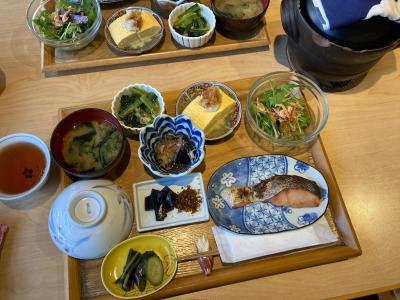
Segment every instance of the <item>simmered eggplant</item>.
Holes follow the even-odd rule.
[[[152,189],[151,194],[145,198],[145,210],[147,211],[154,210],[158,201],[158,194],[161,192],[155,189]]]
[[[159,202],[161,203],[157,203],[155,210],[155,216],[157,221],[163,221],[167,216],[167,211],[166,206],[164,202]]]
[[[165,204],[167,211],[171,211],[174,207],[174,199],[176,199],[177,194],[171,190],[168,186],[165,186],[161,191],[163,194],[162,200]]]
[[[170,189],[169,187],[165,186],[161,191],[152,189],[151,194],[145,198],[145,211],[154,210],[155,212],[155,216],[157,221],[163,221],[167,217],[167,213],[174,208],[174,199],[176,199],[177,194]]]
[[[168,133],[163,136],[160,141],[156,144],[155,149],[155,157],[161,168],[167,171],[180,171],[188,167],[195,158],[196,147],[193,141],[184,135],[176,135]]]

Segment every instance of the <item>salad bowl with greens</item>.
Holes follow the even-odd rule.
[[[250,89],[247,97],[246,118],[246,128],[251,138],[262,148],[269,151],[286,153],[291,150],[305,148],[311,144],[317,137],[326,124],[328,115],[328,106],[325,95],[319,87],[310,79],[302,75],[291,72],[286,72],[275,72],[265,75],[254,82]]]
[[[75,50],[80,49],[88,45],[95,37],[101,24],[102,18],[99,2],[96,0],[33,0],[30,5],[27,12],[27,22],[29,27],[32,32],[40,41],[49,46],[56,48],[62,48],[65,50]]]

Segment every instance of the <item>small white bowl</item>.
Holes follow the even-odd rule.
[[[32,144],[39,148],[42,152],[45,157],[45,161],[46,161],[43,173],[40,179],[33,187],[26,191],[18,194],[10,194],[0,193],[0,200],[4,201],[19,200],[26,198],[41,188],[45,183],[48,178],[51,162],[51,157],[48,148],[44,142],[39,138],[33,135],[25,133],[16,133],[0,138],[0,151],[6,147],[10,146],[10,145],[23,142]],[[18,159],[17,157],[14,159]]]
[[[149,85],[141,83],[135,83],[137,84],[132,84],[125,87],[118,92],[114,97],[111,108],[112,112],[112,115],[120,122],[121,126],[135,134],[138,134],[141,128],[147,127],[148,126],[152,124],[150,123],[143,127],[138,127],[136,128],[125,125],[123,121],[119,118],[118,113],[120,106],[120,101],[122,96],[125,95],[130,95],[129,91],[130,91],[131,88],[136,87],[144,90],[147,92],[153,92],[157,97],[158,102],[160,106],[160,111],[158,115],[156,116],[158,116],[164,113],[165,107],[163,98],[159,91]]]
[[[128,237],[132,227],[133,221],[133,211],[132,204],[127,193],[110,180],[100,179],[95,180],[84,180],[78,181],[70,185],[61,192],[53,204],[49,213],[48,224],[49,233],[54,243],[58,249],[67,255],[80,259],[95,259],[105,256],[110,249]]]
[[[173,38],[177,43],[185,47],[190,48],[197,48],[202,46],[206,44],[211,38],[214,32],[216,24],[216,20],[214,15],[211,9],[204,5],[199,3],[189,2],[190,3],[185,3],[178,6],[173,10],[169,16],[168,21],[169,28]],[[211,29],[205,34],[201,36],[197,37],[187,37],[180,34],[176,32],[173,26],[179,15],[183,13],[189,8],[197,3],[200,6],[202,15],[207,21]]]

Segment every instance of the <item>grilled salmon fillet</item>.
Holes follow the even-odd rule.
[[[320,205],[321,195],[320,189],[314,181],[295,175],[276,175],[262,181],[256,185],[251,187],[238,187],[226,188],[222,190],[220,195],[231,208],[238,208],[254,202],[265,202],[267,201],[274,205],[297,208],[312,207],[316,207]]]

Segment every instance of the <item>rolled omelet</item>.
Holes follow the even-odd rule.
[[[217,111],[207,111],[200,103],[203,96],[201,95],[197,97],[184,109],[182,113],[187,116],[193,121],[194,125],[203,131],[206,137],[210,135],[213,131],[218,130],[219,127],[224,126],[226,119],[234,110],[236,106],[236,102],[221,89],[217,87],[222,96],[220,105]]]
[[[127,30],[124,24],[127,20],[127,15],[125,14],[115,20],[110,24],[109,29],[110,34],[116,44],[119,48],[126,49],[130,48],[133,49],[140,48],[150,41],[158,34],[161,32],[161,26],[153,15],[149,12],[145,10],[141,10],[141,16],[142,20],[141,25],[139,31],[133,31]]]

